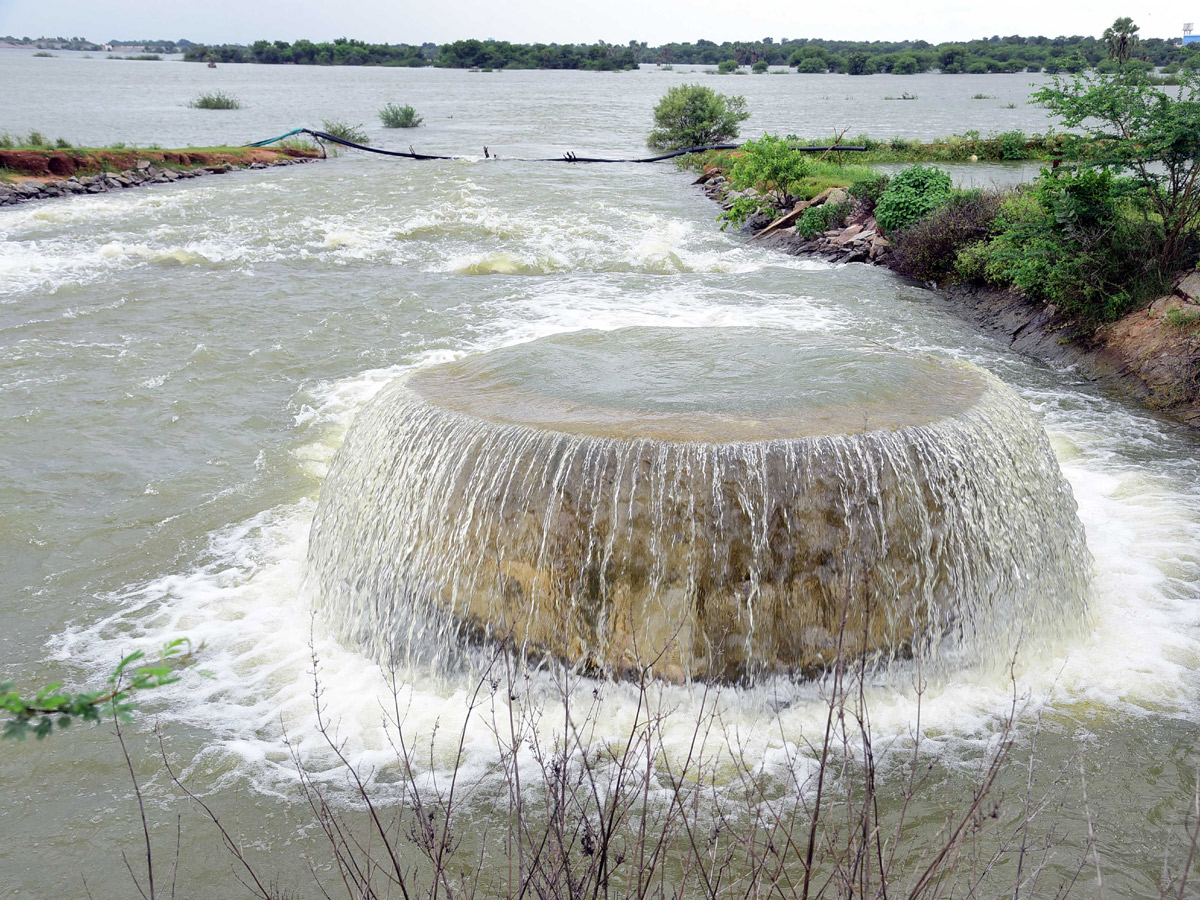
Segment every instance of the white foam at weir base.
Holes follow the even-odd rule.
[[[294,778],[283,731],[314,764],[327,758],[313,715],[312,652],[319,658],[324,696],[353,762],[384,765],[394,759],[380,723],[392,697],[377,665],[334,641],[298,597],[314,499],[272,509],[214,535],[204,559],[191,571],[168,575],[110,598],[113,614],[72,628],[52,644],[57,657],[83,663],[102,678],[122,654],[139,647],[151,653],[166,640],[183,635],[205,646],[200,662],[213,678],[187,678],[146,701],[161,718],[195,724],[213,737],[202,758],[265,791],[285,790]],[[1200,647],[1195,589],[1197,525],[1188,515],[1189,506],[1167,488],[1140,483],[1137,473],[1106,470],[1086,453],[1065,464],[1097,564],[1091,627],[1083,638],[1060,647],[1045,658],[1021,661],[1018,689],[1034,708],[1092,706],[1117,716],[1162,713],[1195,719]],[[948,759],[987,744],[1012,700],[1012,688],[1003,673],[964,672],[930,687],[921,699],[920,716],[928,741]],[[723,688],[724,722],[747,739],[766,764],[787,751],[780,728],[792,744],[813,738],[823,708],[810,689],[769,683],[745,690]],[[396,367],[313,388],[296,427],[313,438],[305,451],[327,461],[358,408],[406,367]],[[464,686],[423,679],[401,688],[411,740],[426,742],[438,722],[440,739],[456,731],[465,710]],[[469,349],[487,349],[577,327],[618,327],[642,322],[635,310],[572,310],[549,306]],[[904,681],[871,688],[872,725],[881,743],[906,740],[916,720],[917,698]],[[599,737],[619,737],[636,709],[631,686],[604,685]],[[664,686],[659,689],[682,711],[667,731],[668,747],[688,747],[697,688]],[[495,738],[480,719],[467,735],[467,765],[478,772],[496,757]],[[730,307],[737,324],[774,324],[775,312],[752,311]],[[432,351],[421,364],[461,355],[461,347]],[[709,321],[721,321],[720,305],[713,305]]]

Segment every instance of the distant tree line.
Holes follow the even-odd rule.
[[[500,41],[461,40],[442,45],[372,44],[352,39],[339,38],[331,42],[316,43],[306,40],[293,42],[260,40],[249,46],[228,44],[214,46],[196,45],[186,50],[183,58],[188,61],[241,62],[271,64],[336,65],[513,69],[575,69],[618,71],[637,68],[639,62],[636,45],[622,46],[601,42],[594,44],[516,44]]]
[[[83,37],[45,37],[31,38],[27,36],[19,38],[11,35],[0,36],[0,42],[20,46],[27,46],[39,49],[55,49],[77,51],[94,52],[102,50],[106,46],[129,46],[142,47],[148,52],[172,54],[182,52],[196,45],[185,39],[176,40],[160,39],[136,40],[112,40],[100,43],[94,43]]]
[[[965,73],[1074,72],[1113,64],[1106,39],[1087,36],[1027,37],[1013,36],[934,44],[923,41],[866,42],[796,39],[726,42],[719,44],[708,40],[651,47],[633,40],[626,44],[519,44],[502,41],[467,39],[441,45],[375,44],[342,37],[330,42],[260,40],[251,45],[193,45],[184,47],[184,60],[273,64],[390,66],[468,68],[627,70],[645,64],[758,65],[791,67],[802,73],[911,74],[934,71],[950,74]],[[1153,38],[1137,40],[1131,64],[1149,67],[1200,68],[1200,52],[1171,40]]]
[[[1106,40],[1089,36],[1025,37],[1013,36],[934,44],[925,41],[873,42],[835,41],[816,39],[786,39],[776,42],[769,38],[754,42],[714,42],[701,39],[695,43],[672,43],[643,51],[639,62],[718,65],[730,59],[740,66],[764,61],[770,66],[790,66],[801,72],[861,75],[883,73],[906,75],[934,71],[950,74],[968,73],[973,74],[1028,72],[1077,72],[1104,64],[1111,57]],[[1147,66],[1185,65],[1197,55],[1193,50],[1169,40],[1155,38],[1138,40],[1133,58]]]

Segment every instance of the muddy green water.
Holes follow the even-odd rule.
[[[389,380],[416,367],[563,331],[631,326],[775,326],[963,358],[990,369],[1026,399],[1047,431],[1076,498],[1094,562],[1090,621],[1018,661],[1018,688],[1045,723],[1036,750],[1043,784],[1067,771],[1063,805],[1050,811],[1066,836],[1053,871],[1070,872],[1083,844],[1083,809],[1074,785],[1082,758],[1108,896],[1155,896],[1164,852],[1178,856],[1195,778],[1200,669],[1200,439],[1065,372],[1031,362],[955,320],[934,295],[867,266],[835,267],[769,252],[716,229],[713,207],[671,166],[574,167],[473,160],[422,165],[350,155],[325,163],[0,209],[0,679],[98,685],[122,653],[182,634],[203,642],[210,679],[190,679],[147,701],[130,735],[157,843],[169,858],[178,803],[150,754],[150,722],[165,726],[169,750],[265,864],[304,897],[313,895],[302,856],[325,857],[291,775],[283,728],[315,767],[325,765],[312,720],[310,640],[351,757],[367,766],[387,761],[378,721],[384,682],[369,659],[336,643],[300,595],[308,526],[328,461],[358,409]],[[890,77],[788,76],[713,77],[683,71],[618,74],[236,67],[55,58],[0,51],[0,130],[38,130],[79,143],[235,144],[336,117],[362,123],[380,145],[472,154],[640,154],[654,101],[669,85],[696,79],[749,99],[748,133],[841,131],[926,138],[961,130],[1043,129],[1044,113],[1023,103],[1031,76]],[[21,897],[82,897],[82,876],[96,897],[132,895],[119,851],[138,852],[133,800],[116,743],[106,727],[73,730],[48,742],[0,746],[0,894]],[[969,783],[970,762],[994,735],[1011,693],[1003,674],[965,670],[944,676],[925,693],[922,721],[940,761],[934,777],[947,796]],[[768,758],[783,740],[812,739],[820,707],[801,691],[778,718],[763,691],[728,698],[752,750]],[[203,821],[184,815],[182,868],[187,897],[235,895],[224,852]],[[414,677],[409,727],[417,738],[462,721],[462,683]],[[871,702],[880,737],[908,735],[916,699],[903,684],[881,684]],[[373,112],[387,101],[415,104],[427,124],[414,132],[385,132]],[[239,95],[245,108],[225,113],[188,109],[187,100],[214,87]],[[616,736],[629,722],[629,692],[608,691],[602,713]],[[981,166],[956,172],[964,182],[1010,181],[1027,169]],[[484,771],[491,751],[484,732],[470,732],[467,765]],[[941,819],[930,809],[919,818],[915,840],[930,839]],[[1077,891],[1095,896],[1094,875],[1085,873]],[[1012,771],[1005,791],[1024,785],[1024,771]],[[886,101],[908,90],[918,101]]]

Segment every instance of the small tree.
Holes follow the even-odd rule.
[[[1167,92],[1158,87],[1140,70],[1125,68],[1115,74],[1083,73],[1068,79],[1056,75],[1051,84],[1034,93],[1031,98],[1057,115],[1065,128],[1084,132],[1072,138],[1067,149],[1082,167],[1130,174],[1144,195],[1144,200],[1161,220],[1164,236],[1158,260],[1164,270],[1181,264],[1184,252],[1196,236],[1200,211],[1200,73],[1189,69],[1178,74],[1179,86]]]
[[[1113,24],[1106,29],[1102,36],[1108,50],[1109,58],[1114,59],[1123,64],[1128,62],[1138,42],[1137,34],[1139,28],[1130,17],[1120,17],[1115,20]]]
[[[671,150],[702,146],[733,140],[739,135],[739,123],[749,117],[744,96],[727,97],[701,85],[680,85],[670,88],[654,108],[655,127],[650,133],[647,143],[651,148]]]

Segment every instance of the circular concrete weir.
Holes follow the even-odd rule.
[[[348,639],[388,662],[456,659],[469,636],[508,640],[525,652],[604,672],[651,671],[662,678],[742,680],[768,671],[813,672],[843,653],[876,657],[973,653],[1083,610],[1088,558],[1072,497],[1041,430],[1021,400],[993,376],[970,364],[776,329],[632,329],[558,335],[418,370],[384,389],[359,416],[331,468],[314,518],[308,579],[317,605]]]

